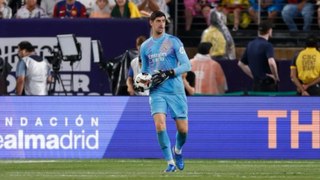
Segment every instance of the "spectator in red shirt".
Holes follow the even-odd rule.
[[[87,17],[86,7],[83,4],[76,0],[62,0],[56,4],[54,8],[54,12],[53,17],[62,18],[75,18],[79,17],[83,18]]]

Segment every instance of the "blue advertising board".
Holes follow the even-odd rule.
[[[94,96],[76,97],[23,97],[7,96],[0,98],[0,158],[162,158],[156,135],[153,121],[151,116],[147,97],[98,97]],[[319,98],[309,97],[189,97],[189,132],[188,139],[183,151],[186,158],[254,159],[318,159],[320,155],[320,111]],[[167,122],[169,135],[173,144],[175,136],[175,124],[168,113]]]

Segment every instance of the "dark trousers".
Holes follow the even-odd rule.
[[[7,95],[7,86],[6,77],[1,75],[1,72],[0,74],[0,96],[3,95]]]
[[[266,79],[254,80],[253,87],[253,91],[271,92],[277,92],[278,90],[278,84],[274,81],[275,80],[269,77],[264,78]]]
[[[320,96],[320,84],[316,84],[316,85],[311,86],[307,89],[307,93],[308,92],[310,96]]]

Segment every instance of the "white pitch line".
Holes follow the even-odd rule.
[[[53,160],[0,160],[0,164],[7,164],[22,163],[44,163],[53,162],[51,163],[58,162],[71,162],[69,161]]]

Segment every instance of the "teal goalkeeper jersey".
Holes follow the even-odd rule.
[[[189,59],[186,53],[182,43],[177,37],[164,33],[161,37],[156,39],[151,37],[144,42],[141,46],[140,50],[140,54],[142,61],[142,67],[141,72],[144,73],[154,74],[156,70],[168,70],[173,69],[175,73],[175,76],[170,78],[163,83],[157,87],[151,89],[150,93],[159,92],[176,94],[179,93],[185,93],[184,87],[181,75],[186,72],[191,70],[191,67]]]

